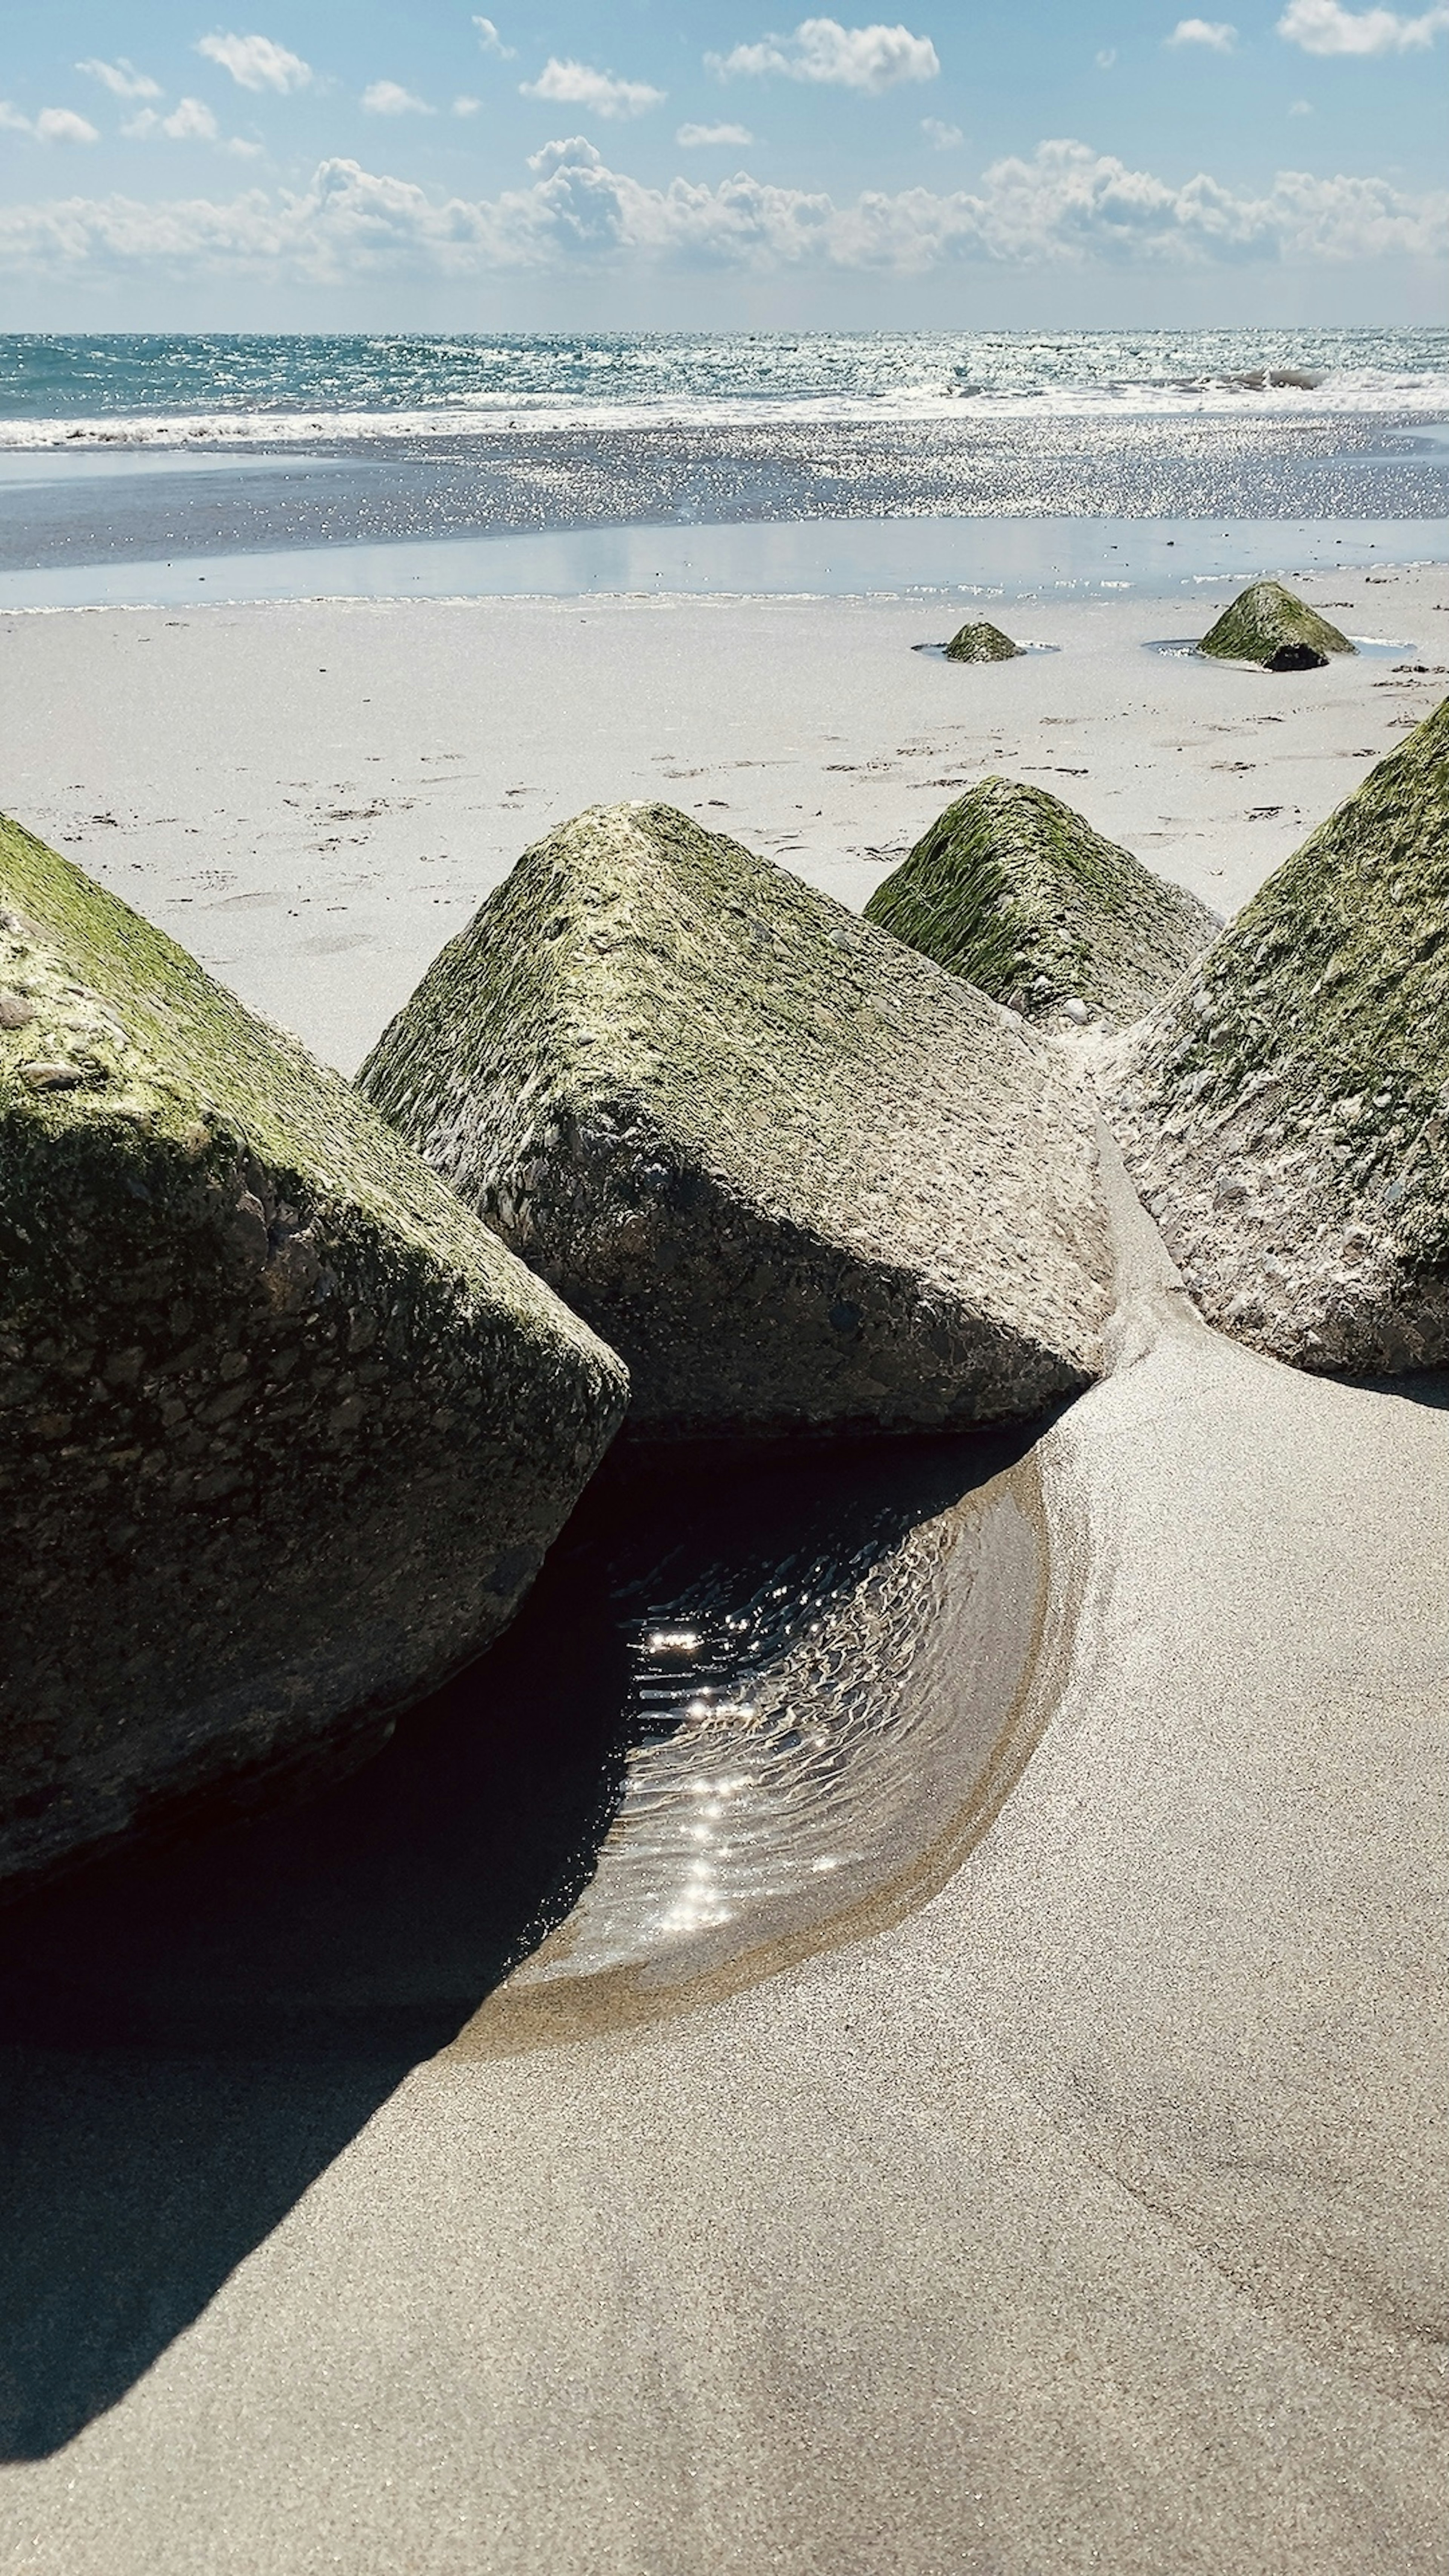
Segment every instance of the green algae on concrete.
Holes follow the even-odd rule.
[[[1044,1047],[985,1000],[800,881],[662,804],[590,809],[534,846],[438,960],[362,1069],[361,1086],[454,1188],[627,1357],[634,1382],[631,1427],[646,1434],[932,1428],[1029,1414],[1086,1384],[1097,1368],[1107,1262],[1093,1151],[1082,1108]]]
[[[964,624],[943,649],[945,657],[954,661],[977,663],[999,661],[1020,656],[1025,648],[1018,645],[988,620]]]
[[[507,1620],[622,1415],[628,1389],[622,1365],[441,1186],[348,1085],[221,988],[180,948],[14,823],[0,822],[0,1513],[5,1555],[0,1733],[0,1880],[35,1875],[159,1812],[243,1796],[260,1775],[330,1767],[382,1740],[394,1711],[480,1648]]]
[[[1154,876],[1126,851],[1110,843],[1064,802],[1040,788],[993,776],[982,782],[940,815],[899,869],[883,881],[866,907],[866,917],[944,968],[1034,1019],[1055,1019],[1065,1003],[1083,1005],[1114,1024],[1130,1021],[1148,1009],[1206,945],[1221,925],[1193,895]]]
[[[1129,1168],[1197,1302],[1211,1322],[1279,1357],[1319,1371],[1398,1371],[1449,1363],[1449,700],[1444,701],[1287,860],[1204,957],[1190,981],[1147,1022],[1126,1069],[1114,1115]]]
[[[1333,655],[1352,655],[1357,648],[1336,627],[1274,580],[1263,580],[1250,585],[1224,611],[1198,646],[1200,653],[1219,658],[1251,662],[1268,669],[1289,670],[1321,666]]]

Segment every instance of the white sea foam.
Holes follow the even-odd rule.
[[[991,387],[938,381],[889,386],[878,393],[721,397],[679,390],[607,401],[481,390],[438,405],[416,408],[223,408],[0,419],[0,449],[12,451],[295,447],[469,440],[499,430],[600,433],[675,427],[719,429],[980,418],[1002,420],[1372,417],[1427,419],[1449,416],[1449,371],[1403,372],[1361,368],[1327,372],[1319,381],[1275,382],[1267,371],[1172,381],[1072,380]]]

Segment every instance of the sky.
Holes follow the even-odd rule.
[[[1232,0],[1233,17],[1185,15],[1144,0],[909,1],[906,18],[796,17],[764,0],[558,0],[484,15],[454,0],[260,0],[260,14],[209,16],[205,0],[0,0],[0,328],[157,329],[1123,327],[1449,321],[1449,5],[1398,8],[1325,0]]]

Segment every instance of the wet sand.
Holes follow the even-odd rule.
[[[1449,1418],[1441,1387],[1353,1388],[1304,1378],[1223,1341],[1196,1322],[1125,1189],[1112,1374],[1043,1434],[1028,1462],[1049,1576],[1032,1665],[1011,1713],[1025,1766],[1002,1800],[979,1799],[945,1873],[902,1871],[901,1903],[813,1928],[807,1955],[663,1962],[641,2014],[608,1975],[575,1978],[562,2039],[496,1989],[475,2010],[399,1894],[397,1849],[359,1845],[354,1975],[301,1905],[276,1956],[252,1958],[256,2023],[180,2029],[142,1981],[132,2003],[6,2024],[11,2244],[40,2342],[68,2369],[75,2415],[41,2409],[0,2477],[0,2567],[37,2576],[478,2569],[528,2576],[779,2567],[808,2576],[1023,2576],[1093,2566],[1124,2576],[1436,2576],[1443,2559],[1446,1761]],[[378,671],[379,611],[224,612],[176,637],[157,620],[19,620],[4,642],[36,720],[8,801],[197,945],[249,916],[203,909],[272,886],[293,899],[221,964],[238,985],[345,1063],[540,821],[598,795],[674,794],[856,901],[879,879],[865,837],[903,841],[948,799],[940,780],[1016,766],[1223,907],[1237,902],[1445,684],[1369,662],[1278,681],[1142,656],[1151,608],[1062,612],[1061,655],[964,675],[910,654],[911,612],[772,609],[611,610],[585,656],[559,652],[563,612],[407,610],[407,670]],[[199,1868],[177,1918],[203,1993],[249,1983]],[[1430,648],[1442,577],[1402,577],[1343,616]],[[367,819],[355,856],[315,846],[366,756],[414,803]],[[540,1780],[583,1820],[588,1768],[546,1732]],[[304,932],[298,895],[340,891],[352,868],[358,923]],[[479,1812],[479,1877],[508,1864],[507,1821]],[[448,853],[450,904],[398,882]],[[299,2007],[293,2035],[265,2025],[274,1994]],[[458,1806],[453,1870],[467,1878],[467,1808]],[[455,749],[479,775],[431,781]]]
[[[561,2044],[499,2026],[499,1998],[410,2073],[343,2013],[331,2041],[167,2044],[164,2030],[17,2051],[20,2119],[68,2250],[77,2345],[94,2329],[144,2342],[174,2285],[165,2251],[205,2202],[246,2200],[266,2159],[277,2212],[215,2292],[72,2442],[0,2475],[0,2565],[30,2571],[499,2569],[660,2576],[681,2566],[1021,2576],[1049,2567],[1424,2576],[1442,2565],[1445,1748],[1449,1413],[1428,1400],[1307,1380],[1220,1341],[1194,1320],[1131,1205],[1114,1373],[1037,1447],[1053,1581],[1034,1680],[1041,1740],[1017,1786],[937,1893],[752,1981],[680,1983],[656,2015],[620,2014],[609,1977]],[[357,2002],[388,2003],[385,1960]]]

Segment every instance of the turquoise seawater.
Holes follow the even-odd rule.
[[[334,595],[416,597],[511,592],[945,592],[1005,598],[1139,587],[1165,596],[1204,580],[1367,559],[1444,559],[1449,523],[1449,330],[1099,333],[337,336],[32,335],[0,338],[0,608]]]
[[[311,439],[323,428],[352,438],[455,431],[512,419],[629,422],[954,415],[968,412],[1055,415],[1432,411],[1449,407],[1449,329],[1253,330],[1196,332],[968,333],[493,334],[408,336],[194,335],[8,335],[0,338],[0,443],[20,447],[84,441],[126,423],[140,441]]]

